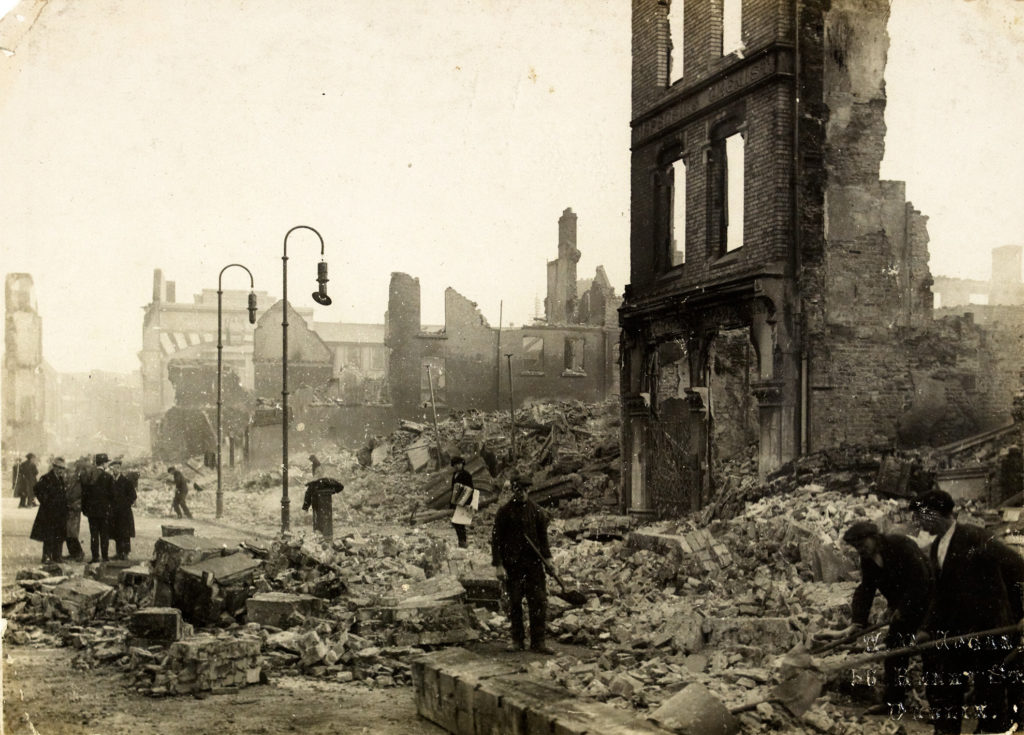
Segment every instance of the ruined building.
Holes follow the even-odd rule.
[[[624,484],[623,505],[637,515],[682,512],[704,505],[715,484],[713,459],[749,440],[754,444],[762,476],[801,454],[847,443],[892,445],[895,441],[938,440],[925,432],[961,433],[1007,418],[1017,369],[995,368],[994,348],[976,326],[962,321],[933,325],[925,217],[904,199],[904,184],[878,179],[884,143],[888,0],[720,0],[633,0],[631,273],[621,310]],[[1014,345],[1002,345],[998,358],[1014,353]]]
[[[1002,313],[1009,315],[1019,313],[1020,307],[1024,307],[1024,281],[1022,277],[1022,245],[1007,245],[992,249],[992,278],[988,281],[983,281],[942,276],[936,276],[932,288],[937,315],[974,313],[976,322],[983,323]],[[1008,310],[1001,307],[1018,307]]]
[[[42,350],[42,320],[37,310],[32,276],[25,273],[10,273],[5,280],[5,336],[2,381],[3,446],[5,451],[13,451],[23,454],[30,452],[40,454],[47,450],[47,433],[45,427],[46,393],[46,378]]]
[[[577,216],[567,208],[558,221],[558,257],[547,264],[547,292],[544,318],[526,326],[503,330],[491,327],[475,305],[452,288],[445,290],[445,325],[438,330],[428,330],[421,325],[419,281],[404,273],[392,273],[388,302],[386,344],[389,350],[389,389],[396,416],[406,418],[421,417],[430,411],[431,401],[440,409],[495,409],[509,406],[509,368],[511,364],[512,397],[517,406],[538,399],[576,399],[595,402],[617,393],[617,345],[616,310],[621,302],[600,266],[591,281],[577,281]]]

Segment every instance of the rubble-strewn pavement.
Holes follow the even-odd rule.
[[[312,535],[309,514],[293,513],[293,534],[277,535],[281,480],[274,474],[226,475],[224,523],[259,532],[242,545],[191,535],[188,521],[170,520],[155,548],[137,550],[138,563],[53,566],[19,572],[16,584],[4,588],[5,641],[10,647],[46,643],[66,646],[84,677],[100,666],[122,671],[125,689],[154,697],[202,696],[305,677],[319,682],[411,690],[413,662],[420,653],[458,645],[492,654],[509,636],[489,555],[488,534],[508,470],[508,416],[470,413],[442,421],[440,442],[429,427],[406,423],[390,437],[376,437],[359,453],[320,451],[325,466],[347,486],[334,500],[336,537],[332,544]],[[834,675],[811,709],[798,718],[768,698],[788,651],[811,646],[815,632],[846,625],[857,568],[852,550],[836,541],[853,521],[863,519],[910,533],[905,501],[875,492],[883,457],[866,449],[813,455],[759,483],[750,458],[715,468],[729,490],[691,518],[641,525],[617,512],[618,452],[616,407],[564,403],[535,406],[518,414],[517,468],[533,474],[535,495],[549,510],[553,562],[565,584],[588,597],[578,608],[558,596],[561,588],[549,579],[550,629],[557,656],[498,653],[518,669],[565,688],[577,697],[605,702],[644,718],[691,683],[701,685],[728,708],[759,703],[738,716],[742,732],[925,733],[924,724],[861,714],[881,688],[867,686],[871,671]],[[471,529],[469,549],[457,549],[444,506],[450,469],[434,470],[438,445],[445,454],[464,453],[485,497]],[[169,497],[161,464],[136,466],[141,475],[137,514],[168,517]],[[193,462],[192,480],[205,489],[189,498],[196,516],[213,516],[212,473]],[[290,471],[294,498],[311,476],[298,455]],[[974,521],[1014,532],[996,511],[976,508]],[[885,601],[877,600],[872,617],[881,619]]]

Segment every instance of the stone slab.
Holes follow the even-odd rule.
[[[150,607],[138,610],[131,615],[128,627],[132,635],[137,638],[162,642],[174,642],[180,640],[183,634],[183,629],[181,613],[177,608],[169,607]]]
[[[420,715],[456,735],[481,735],[500,732],[504,735],[531,735],[535,733],[566,735],[668,735],[669,731],[607,704],[578,700],[566,689],[550,682],[517,672],[517,668],[458,648],[452,648],[417,657],[412,664],[417,710]]]
[[[326,602],[312,595],[304,594],[295,594],[280,592],[268,592],[255,595],[246,601],[247,621],[277,627],[286,627],[287,621],[294,613],[306,616],[320,613],[326,606]]]

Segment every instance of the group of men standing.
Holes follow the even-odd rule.
[[[914,499],[909,507],[921,529],[935,536],[927,555],[913,539],[900,534],[882,534],[875,524],[865,520],[852,525],[843,537],[860,554],[862,578],[852,601],[852,632],[865,627],[876,590],[887,599],[890,615],[885,644],[891,650],[913,644],[932,644],[922,651],[923,681],[935,733],[960,733],[965,719],[977,720],[977,732],[1005,732],[1024,721],[1024,663],[1020,658],[1020,626],[1024,618],[1024,558],[981,527],[956,521],[954,499],[944,491],[932,490]],[[884,701],[879,707],[899,719],[908,713],[905,700],[909,688],[907,655],[886,659]]]
[[[90,463],[87,458],[79,460],[69,469],[63,457],[54,457],[49,470],[32,486],[32,496],[38,503],[38,509],[29,538],[43,543],[42,562],[61,562],[65,543],[70,561],[85,561],[84,551],[79,540],[81,516],[85,515],[89,523],[91,562],[108,561],[110,542],[114,542],[116,559],[127,559],[131,550],[131,538],[135,536],[134,514],[132,508],[137,498],[137,478],[123,473],[121,460],[110,460],[106,454],[97,454]],[[19,473],[19,479],[26,476]]]

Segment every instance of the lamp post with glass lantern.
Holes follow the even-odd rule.
[[[324,240],[316,229],[301,224],[290,229],[284,237],[282,261],[283,292],[282,327],[282,497],[281,502],[282,534],[288,533],[290,518],[290,503],[288,493],[289,476],[288,471],[288,429],[289,425],[288,408],[288,387],[287,372],[288,350],[287,329],[288,325],[287,276],[287,238],[297,229],[307,229],[317,235],[321,246],[321,259],[318,264],[317,273],[318,290],[312,294],[314,302],[328,307],[332,302],[327,293],[327,264],[324,260]]]

